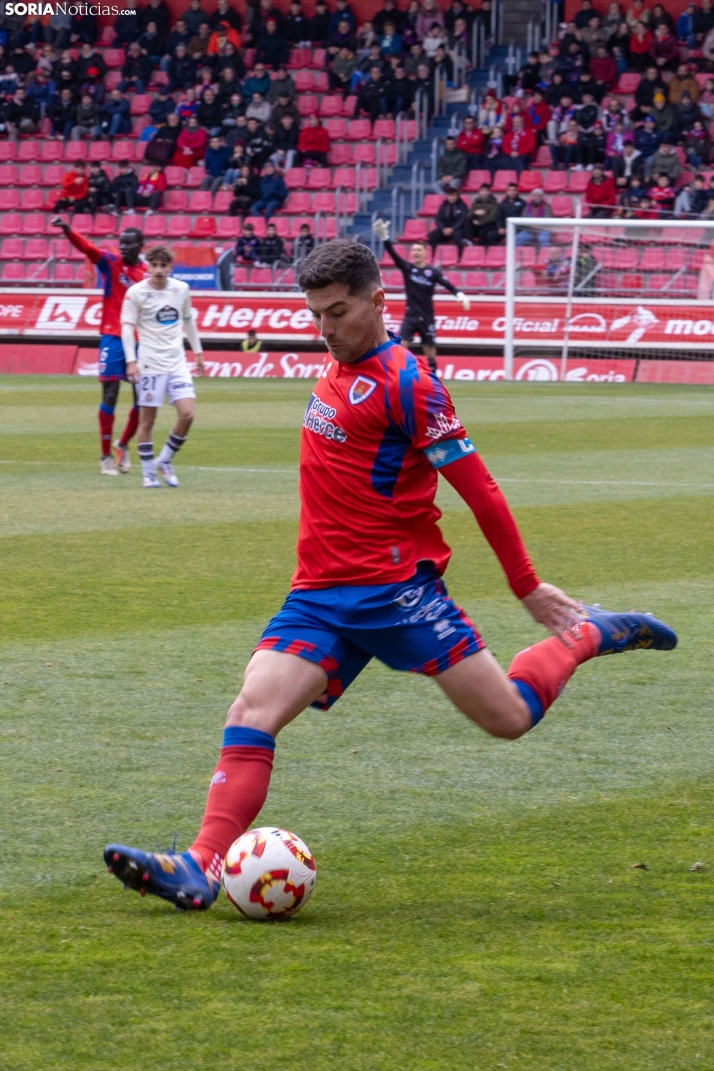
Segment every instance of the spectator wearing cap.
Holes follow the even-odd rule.
[[[526,205],[521,218],[538,219],[552,218],[552,209],[545,199],[543,189],[537,188],[532,191],[531,199]],[[516,246],[539,244],[542,248],[550,245],[551,236],[549,230],[543,227],[527,228],[517,230],[515,240]]]
[[[593,166],[591,177],[585,192],[585,203],[589,210],[589,215],[594,218],[610,218],[612,214],[612,208],[616,205],[617,197],[615,184],[611,175],[605,175],[602,163],[598,163]]]
[[[652,111],[652,116],[655,122],[655,126],[662,137],[668,134],[674,135],[675,131],[675,126],[674,109],[667,101],[664,93],[656,93],[654,96],[654,103]]]
[[[296,160],[299,167],[311,160],[323,167],[327,166],[327,158],[330,146],[330,139],[327,131],[322,125],[318,117],[314,114],[309,117],[307,126],[300,131],[298,139]]]

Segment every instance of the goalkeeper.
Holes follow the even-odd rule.
[[[403,276],[406,296],[406,309],[400,332],[403,343],[408,346],[418,333],[430,370],[436,373],[436,331],[433,302],[433,296],[436,285],[441,285],[458,299],[465,312],[470,309],[470,300],[444,276],[439,267],[427,264],[427,242],[417,241],[411,245],[411,262],[404,259],[396,251],[389,237],[389,222],[379,219],[373,224],[373,230],[382,241],[386,250]]]

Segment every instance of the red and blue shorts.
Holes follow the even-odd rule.
[[[324,589],[291,591],[282,608],[267,626],[256,649],[281,651],[299,656],[322,666],[328,675],[327,690],[312,705],[320,710],[331,707],[374,656],[392,669],[434,676],[484,647],[484,642],[470,619],[451,599],[442,580],[426,562],[409,581],[389,585],[341,586]]]

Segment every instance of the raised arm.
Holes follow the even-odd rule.
[[[87,257],[95,265],[106,255],[105,252],[90,242],[82,235],[72,230],[68,223],[56,216],[52,221],[52,225],[60,228],[71,244]]]
[[[383,243],[385,249],[392,259],[396,267],[403,272],[408,271],[410,266],[397,252],[392,243],[389,235],[390,225],[389,221],[378,219],[373,223],[373,230]]]

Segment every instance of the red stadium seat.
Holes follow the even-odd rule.
[[[289,190],[294,190],[303,188],[306,184],[307,179],[306,168],[290,168],[284,173],[284,178],[286,185]]]
[[[548,145],[541,145],[537,152],[535,162],[536,167],[547,169],[552,167],[552,156]]]
[[[0,164],[0,190],[7,188],[5,187],[16,185],[18,180],[18,171],[17,166],[13,163]]]
[[[109,69],[119,69],[124,65],[125,57],[124,50],[111,48],[104,51],[104,59],[106,64]]]
[[[492,246],[488,248],[485,264],[489,268],[504,268],[506,264],[506,251],[505,246]]]
[[[241,226],[241,222],[238,217],[220,216],[216,222],[216,237],[220,239],[235,240],[240,234]]]
[[[102,29],[99,44],[102,47],[107,47],[111,46],[115,33],[111,25],[105,25]]]
[[[418,240],[425,240],[427,236],[427,221],[423,219],[412,219],[405,220],[402,238],[404,242],[412,242]]]
[[[133,160],[134,148],[134,143],[128,140],[115,140],[111,148],[111,152],[108,156],[111,160],[116,161],[123,159]]]
[[[21,262],[11,262],[6,264],[3,269],[2,278],[3,284],[12,283],[25,282],[26,272],[25,264]]]
[[[533,267],[536,263],[536,250],[534,246],[523,246],[516,249],[516,264],[522,267]]]
[[[27,260],[46,260],[50,254],[50,244],[46,238],[28,238],[25,243],[25,248],[24,255]]]
[[[40,158],[43,162],[50,163],[59,161],[63,156],[63,142],[51,141],[47,140],[42,142],[41,147]]]
[[[523,193],[530,193],[537,188],[542,188],[543,181],[541,172],[537,170],[524,170],[521,174],[518,184],[519,191]]]
[[[20,194],[19,190],[0,190],[0,212],[11,212],[20,207]],[[0,233],[7,233],[7,231],[0,230]]]
[[[356,182],[356,172],[354,167],[339,167],[334,170],[331,184],[331,188],[335,189],[342,187],[349,189],[354,189]]]
[[[641,80],[641,74],[634,72],[624,72],[620,77],[617,86],[616,92],[619,94],[629,94],[635,92]]]
[[[199,191],[190,192],[189,198],[188,211],[192,213],[204,214],[210,212],[212,208],[212,195],[210,191]]]
[[[317,71],[325,69],[326,59],[326,50],[323,48],[313,48],[309,54],[309,66]]]
[[[266,222],[264,217],[260,216],[248,216],[245,222],[252,224],[256,236],[260,238],[265,236],[266,230]]]
[[[87,157],[89,161],[98,161],[103,162],[109,159],[111,150],[108,142],[98,141],[93,141],[88,144],[88,152]]]
[[[166,218],[160,215],[153,215],[145,219],[143,226],[143,232],[146,239],[165,237],[167,228],[166,223]]]
[[[441,264],[444,268],[458,264],[459,258],[459,251],[457,246],[453,245],[442,245],[437,248],[436,262]]]
[[[291,191],[284,205],[282,211],[288,214],[309,213],[311,210],[311,202],[310,193],[303,191]]]
[[[556,194],[561,193],[566,189],[567,173],[563,171],[557,171],[549,170],[545,175],[543,187],[545,194]]]
[[[42,177],[42,170],[39,164],[23,164],[19,169],[18,184],[22,187],[35,186],[40,184]]]
[[[108,213],[97,213],[94,220],[94,227],[93,232],[95,236],[101,238],[111,236],[116,233],[116,220],[114,216]]]
[[[170,238],[181,238],[189,236],[191,227],[191,220],[189,216],[185,215],[174,215],[168,219],[168,229],[167,233]]]
[[[17,161],[22,162],[37,161],[40,157],[41,142],[34,140],[28,140],[19,142],[17,154]]]
[[[421,208],[417,210],[417,215],[421,217],[434,217],[444,199],[442,195],[434,193],[426,195]]]
[[[354,164],[359,163],[370,165],[376,164],[376,147],[374,143],[358,143],[354,144],[352,152],[352,161]]]
[[[328,93],[329,91],[329,80],[327,72],[323,70],[314,72],[314,87],[317,92]]]
[[[492,192],[497,193],[505,193],[507,186],[511,183],[518,182],[518,177],[516,171],[507,169],[496,171],[492,188]]]
[[[47,230],[47,222],[45,214],[40,212],[29,212],[24,215],[22,220],[21,233],[26,236],[39,235],[45,234]]]
[[[185,181],[186,186],[189,188],[199,188],[201,185],[206,174],[203,167],[197,165],[188,169]]]
[[[0,190],[0,235],[14,235],[19,234],[22,228],[22,217],[18,212],[8,211],[3,207],[3,196],[10,193],[14,193],[19,204],[19,195],[18,191],[4,191]]]
[[[349,164],[351,157],[351,145],[344,143],[338,143],[332,145],[329,151],[327,161],[329,166],[340,166]]]
[[[315,95],[309,94],[305,94],[297,97],[297,104],[299,112],[301,116],[309,116],[318,112],[318,99]]]
[[[45,211],[54,212],[56,204],[61,198],[61,191],[57,189],[47,191],[44,207]]]
[[[332,142],[338,139],[344,139],[347,134],[347,124],[346,120],[342,118],[333,117],[327,118],[323,124]]]
[[[313,231],[313,218],[300,217],[296,216],[291,218],[290,223],[290,237],[294,239],[298,237],[301,226],[305,224],[309,226],[311,234]],[[0,215],[0,224],[2,219]]]
[[[393,141],[396,135],[396,125],[394,120],[389,119],[377,119],[374,124],[370,136],[374,140],[380,138],[384,138]]]
[[[307,93],[312,91],[314,87],[313,71],[309,70],[296,70],[294,75],[292,76],[298,93]]]
[[[342,100],[341,96],[334,96],[324,95],[321,100],[319,107],[318,114],[322,117],[328,118],[340,116],[342,109]]]
[[[479,169],[470,171],[467,176],[466,181],[463,186],[463,191],[476,192],[484,182],[491,184],[491,176],[489,171]]]
[[[573,212],[572,201],[571,197],[564,195],[557,195],[551,198],[551,207],[554,217],[561,218],[572,216]]]
[[[349,215],[353,215],[358,211],[357,200],[357,195],[353,192],[343,191],[338,195],[336,195],[336,202],[339,201],[339,211],[345,212]]]
[[[307,189],[324,189],[329,187],[332,176],[330,168],[315,167],[310,170],[308,177],[307,184]]]
[[[580,193],[584,192],[590,180],[590,172],[586,171],[574,171],[572,170],[568,172],[568,192],[573,193]]]
[[[112,70],[107,73],[104,80],[104,84],[107,92],[111,92],[114,89],[118,88],[122,80],[122,75],[120,70]]]
[[[470,292],[482,290],[488,288],[488,279],[486,271],[478,272],[464,272],[464,288]]]
[[[24,211],[35,212],[44,209],[45,199],[43,190],[36,188],[21,189],[20,198],[20,209]]]
[[[201,215],[196,217],[192,228],[191,237],[201,239],[214,237],[216,233],[216,223],[215,218],[211,215]]]
[[[131,103],[130,110],[130,114],[133,116],[143,116],[147,114],[153,98],[150,94],[142,94],[136,93]]]
[[[13,141],[0,141],[0,162],[6,162],[15,160],[17,155],[17,142]]]
[[[186,212],[188,205],[188,193],[184,190],[168,190],[164,196],[163,205],[163,210],[167,212]]]
[[[233,199],[233,194],[231,190],[220,190],[214,195],[212,209],[214,213],[224,213],[228,212],[231,203]]]
[[[22,258],[24,253],[25,240],[22,238],[13,237],[3,239],[0,245],[0,260],[14,260]]]
[[[56,263],[54,268],[55,276],[55,282],[65,284],[74,284],[76,269],[74,264],[66,263]],[[82,271],[85,269],[82,266]]]
[[[402,275],[400,271],[393,269],[392,270],[382,271],[381,274],[383,284],[387,290],[398,290],[403,289],[404,284]]]
[[[84,142],[67,141],[64,145],[64,152],[63,159],[67,162],[73,162],[80,159],[84,160],[87,156],[87,144]]]
[[[346,98],[343,103],[342,109],[340,114],[344,117],[348,118],[352,118],[357,100],[356,95],[351,95]]]
[[[291,70],[298,70],[309,66],[311,58],[311,50],[306,48],[292,48],[287,66]],[[245,59],[246,65],[248,61]]]
[[[483,246],[466,246],[463,250],[461,260],[461,264],[463,268],[479,267],[483,267],[485,263],[486,252]]]
[[[273,273],[272,268],[268,267],[251,268],[250,279],[251,286],[257,285],[260,286],[268,286],[272,285],[273,279]]]
[[[41,185],[44,187],[59,187],[63,176],[67,169],[64,164],[49,164],[44,167],[41,178]]]
[[[79,233],[90,236],[94,234],[94,219],[92,215],[88,214],[77,214],[73,216],[72,223],[72,228]]]
[[[186,174],[185,168],[178,166],[168,165],[165,170],[165,175],[168,187],[180,187],[184,185]]]
[[[282,216],[276,216],[271,218],[270,222],[274,224],[278,235],[283,238],[288,238],[290,231],[290,218]]]
[[[371,133],[371,125],[369,119],[353,119],[350,123],[348,128],[347,135],[348,140],[355,141],[361,141],[369,138]]]
[[[142,217],[137,213],[126,213],[121,220],[120,231],[130,228],[136,228],[140,230],[142,229]]]
[[[323,213],[335,213],[335,193],[325,191],[315,193],[311,209],[315,212],[319,211]]]

